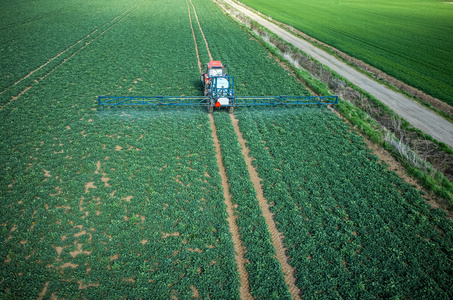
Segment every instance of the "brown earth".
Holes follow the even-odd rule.
[[[211,61],[213,60],[213,58],[209,49],[209,46],[203,31],[201,26],[197,15],[196,10],[192,2],[192,0],[189,0],[193,8],[195,17],[197,21],[198,25],[204,40],[206,47],[207,51]]]
[[[284,273],[285,281],[289,289],[293,299],[300,299],[300,290],[296,285],[295,272],[294,268],[289,265],[287,255],[286,255],[283,241],[284,237],[278,230],[272,214],[270,211],[268,202],[265,198],[261,184],[261,180],[256,170],[252,164],[252,157],[250,157],[250,151],[246,144],[246,142],[239,127],[238,121],[233,114],[230,114],[230,118],[242,149],[242,153],[246,162],[248,171],[256,192],[257,194],[257,198],[271,236],[272,242],[276,251],[276,255]]]
[[[241,241],[237,224],[237,215],[234,214],[234,208],[229,190],[228,178],[227,177],[221,154],[220,144],[218,138],[216,129],[212,115],[210,113],[209,116],[212,132],[213,140],[216,152],[216,157],[219,168],[219,172],[221,176],[225,203],[227,207],[228,218],[227,219],[234,244],[235,254],[235,260],[238,268],[240,279],[240,288],[239,290],[241,299],[253,299],[250,293],[250,290],[248,278],[248,273],[245,267],[246,262],[245,257],[245,250]]]
[[[239,290],[241,299],[253,299],[250,293],[250,288],[248,278],[248,273],[245,267],[246,262],[244,254],[245,254],[245,250],[240,239],[237,223],[237,217],[234,213],[234,209],[229,190],[228,178],[227,177],[221,154],[220,144],[218,138],[214,120],[210,113],[209,117],[213,140],[216,153],[216,157],[223,188],[223,192],[228,215],[227,219],[234,246],[235,254],[235,261],[238,269],[240,280],[240,285]],[[198,49],[197,42],[192,22],[190,7],[188,1],[186,0],[189,14],[190,25],[192,30],[193,36],[200,74],[202,74],[201,62]],[[212,60],[212,56],[209,50],[208,44],[205,38],[200,24],[196,15],[196,10],[191,1],[190,1],[196,17],[200,30],[201,31],[205,41],[207,50],[211,60]]]

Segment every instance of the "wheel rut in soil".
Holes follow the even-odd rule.
[[[224,199],[228,216],[227,220],[234,245],[235,255],[235,261],[238,269],[240,281],[239,294],[240,292],[240,298],[244,300],[253,299],[251,295],[248,277],[249,277],[248,273],[245,267],[246,262],[245,257],[245,250],[239,235],[239,229],[237,223],[237,217],[234,213],[234,207],[231,199],[231,195],[229,189],[228,179],[222,158],[220,145],[214,121],[212,114],[208,114],[209,118],[216,155],[216,158],[222,183]],[[190,8],[188,0],[186,0],[189,16],[190,24],[192,31],[200,74],[202,74],[201,62],[195,33],[192,23]],[[195,8],[191,0],[190,2],[196,17],[199,28],[203,36],[210,59],[213,60],[205,37],[197,17]]]
[[[246,262],[245,257],[245,250],[240,239],[239,230],[237,223],[237,215],[234,214],[234,208],[229,190],[228,178],[226,172],[223,162],[220,146],[214,121],[212,114],[209,114],[209,116],[214,144],[216,152],[216,157],[222,182],[224,197],[227,208],[228,217],[227,219],[234,244],[235,254],[235,260],[238,267],[240,278],[240,295],[241,299],[253,299],[250,293],[248,274],[245,267]]]
[[[242,153],[246,162],[248,171],[256,192],[258,201],[260,206],[268,228],[271,235],[273,245],[276,250],[276,255],[279,262],[284,273],[285,282],[289,289],[293,299],[300,299],[300,289],[295,285],[295,269],[289,265],[283,242],[283,235],[278,231],[267,201],[264,196],[263,190],[261,184],[261,180],[256,170],[252,164],[252,159],[249,154],[250,152],[249,148],[246,146],[246,142],[239,127],[238,121],[231,113],[230,115],[231,121],[238,137],[238,139],[242,149]]]
[[[198,18],[195,7],[194,6],[192,0],[189,0],[193,8],[195,17],[197,21],[198,26],[203,37],[206,47],[207,51],[211,61],[213,60],[213,58],[210,51],[209,46],[203,31]]]

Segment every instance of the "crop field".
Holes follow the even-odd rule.
[[[251,109],[237,113],[240,125],[262,179],[265,196],[271,202],[274,218],[284,236],[291,263],[297,270],[297,281],[306,294],[329,298],[358,299],[404,297],[415,299],[447,299],[453,292],[451,284],[451,253],[452,224],[446,221],[439,212],[431,210],[414,189],[382,164],[377,163],[378,158],[369,151],[360,137],[349,132],[349,128],[327,109],[303,108],[292,110],[278,108],[270,111]]]
[[[453,5],[447,1],[415,0],[382,0],[374,1],[356,0],[352,1],[332,0],[287,0],[283,1],[271,0],[244,0],[243,3],[277,20],[290,25],[311,36],[369,64],[404,82],[417,88],[453,106],[453,61],[451,57],[451,45],[453,45]]]
[[[286,71],[264,48],[209,0],[139,1],[67,1],[39,0],[32,3],[5,0],[0,15],[0,46],[1,55],[0,118],[2,122],[0,141],[0,292],[2,299],[125,298],[144,299],[262,299],[373,298],[448,299],[453,297],[451,279],[453,275],[453,225],[443,212],[429,207],[416,189],[403,181],[370,153],[362,139],[329,109],[321,107],[238,109],[231,116],[223,109],[209,116],[203,107],[154,107],[97,109],[96,95],[202,95],[198,62],[207,63],[210,55],[228,65],[239,95],[310,95],[303,85]]]

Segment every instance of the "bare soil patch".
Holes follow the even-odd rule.
[[[192,298],[200,298],[199,292],[197,288],[195,286],[191,285],[192,294]]]
[[[162,238],[166,238],[170,236],[174,236],[179,237],[180,235],[180,233],[179,232],[169,233],[162,232]]]
[[[49,283],[49,281],[47,282],[46,283],[43,289],[40,294],[39,293],[38,300],[44,299],[43,298],[45,295],[46,294]]]
[[[94,184],[94,182],[89,182],[85,184],[85,193],[88,193],[90,188],[97,188]]]
[[[83,284],[84,283],[80,280],[76,282],[79,284],[79,290],[85,289],[89,287],[99,287],[100,284],[99,283],[93,284],[95,283],[91,283]]]

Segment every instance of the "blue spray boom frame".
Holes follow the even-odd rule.
[[[206,73],[202,75],[202,80],[204,87],[204,96],[98,96],[97,100],[100,106],[112,106],[129,105],[127,106],[141,105],[158,106],[156,105],[179,106],[203,106],[207,107],[209,112],[212,112],[214,107],[228,107],[231,113],[235,107],[249,106],[290,105],[333,105],[338,104],[338,96],[235,96],[234,85],[234,78],[224,73],[224,67],[220,61],[210,61],[207,67]]]
[[[210,98],[206,97],[190,96],[182,96],[178,97],[168,96],[99,96],[97,98],[99,105],[106,106],[115,106],[126,105],[130,106],[139,105],[158,106],[156,105],[179,106],[209,106],[209,102]],[[334,95],[335,96],[250,96],[234,97],[232,104],[222,105],[226,107],[231,106],[235,107],[248,106],[284,105],[333,105],[338,104],[338,96]]]

